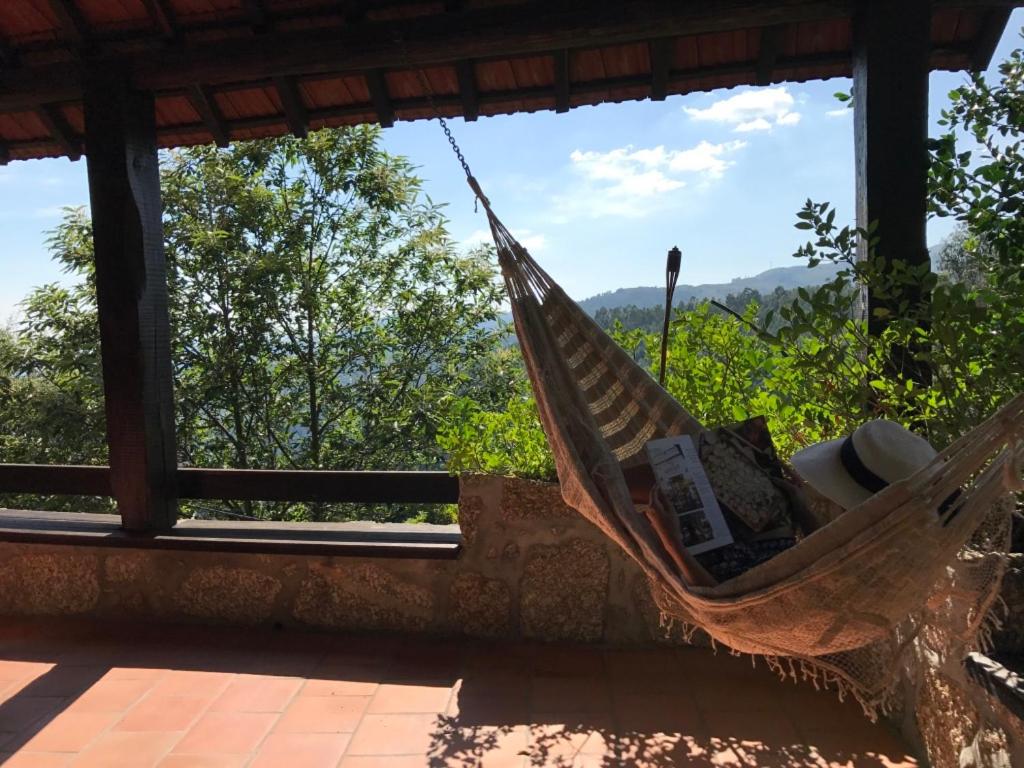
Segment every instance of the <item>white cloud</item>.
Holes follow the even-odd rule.
[[[741,123],[736,126],[734,130],[738,132],[767,131],[772,129],[772,124],[763,118],[759,117],[751,121]]]
[[[848,116],[852,115],[853,110],[845,107],[826,111],[826,116],[834,118],[839,118]]]
[[[565,222],[581,216],[595,218],[610,216],[639,218],[671,204],[670,195],[686,187],[692,181],[707,183],[721,177],[734,162],[728,156],[746,146],[746,142],[738,140],[716,144],[704,140],[689,149],[671,150],[661,145],[649,148],[622,147],[605,152],[576,150],[570,154],[571,170],[579,180],[568,192],[552,197],[552,212],[555,222]]]
[[[730,97],[715,102],[703,109],[687,107],[683,109],[693,120],[733,125],[736,132],[746,132],[770,130],[774,126],[787,126],[796,125],[800,120],[800,113],[793,110],[795,100],[786,87],[776,87],[747,90]]]

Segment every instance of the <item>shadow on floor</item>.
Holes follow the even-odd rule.
[[[188,766],[191,751],[229,752],[242,765],[322,765],[330,768],[515,766],[591,767],[662,766],[915,766],[900,740],[885,726],[869,724],[857,707],[809,687],[781,683],[765,669],[752,669],[749,662],[697,649],[602,651],[595,648],[515,643],[472,643],[391,635],[344,635],[184,626],[105,624],[65,621],[12,623],[0,628],[0,762],[39,751],[92,765]],[[253,734],[200,733],[211,711],[250,718]],[[155,707],[161,698],[202,700],[204,708],[191,713]],[[137,742],[112,740],[117,730],[162,735]]]

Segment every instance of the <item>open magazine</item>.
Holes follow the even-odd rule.
[[[676,518],[685,548],[694,555],[713,550],[733,543],[733,538],[722,511],[716,499],[692,438],[687,434],[648,442],[645,447],[655,478],[655,487],[664,503]]]

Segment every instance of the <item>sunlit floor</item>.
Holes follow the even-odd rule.
[[[779,681],[765,669],[751,669],[750,662],[701,650],[605,651],[570,646],[464,643],[393,636],[344,636],[290,632],[6,620],[0,631],[0,762],[5,766],[160,766],[164,768],[288,767],[401,768],[420,766],[875,766],[914,765],[900,740],[885,726],[869,724],[854,705],[840,704],[833,695]]]

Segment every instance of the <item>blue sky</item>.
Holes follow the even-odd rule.
[[[574,298],[620,287],[663,284],[665,251],[676,244],[684,251],[681,283],[719,282],[797,263],[790,255],[805,239],[793,226],[794,215],[806,198],[835,203],[841,217],[852,221],[854,185],[852,119],[832,95],[850,88],[849,80],[838,79],[676,96],[659,103],[646,101],[575,109],[566,114],[543,113],[483,118],[472,124],[455,119],[450,124],[470,164],[503,221]],[[44,160],[12,163],[0,171],[0,323],[16,314],[17,304],[33,286],[64,278],[45,250],[46,232],[58,223],[62,206],[88,204],[85,161]],[[432,200],[446,203],[452,237],[466,244],[485,238],[486,218],[474,210],[472,195],[438,125],[432,122],[400,123],[385,132],[385,148],[413,158]],[[930,109],[933,127],[951,89],[964,81],[963,73],[933,73],[930,84]],[[1019,45],[1024,10],[1015,10],[993,61]],[[929,242],[936,243],[953,228],[950,221],[931,221]]]

